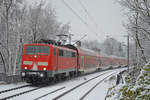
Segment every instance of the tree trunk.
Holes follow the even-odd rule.
[[[1,56],[4,67],[4,73],[6,73],[6,66],[2,53],[0,51],[0,56]]]

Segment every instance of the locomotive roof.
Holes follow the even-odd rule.
[[[76,50],[81,53],[92,56],[97,56],[99,54],[97,52],[92,50],[81,47],[76,46],[69,44],[68,45],[64,45],[64,47],[66,47],[70,49]]]
[[[31,43],[27,44],[24,44],[24,46],[31,46],[29,45],[33,46],[31,45],[35,46],[33,45],[45,46],[49,46],[49,44],[45,44],[37,43]]]
[[[61,48],[59,49],[64,49],[72,51],[77,51],[75,49],[69,48],[65,46],[60,45],[62,46],[55,45],[51,45],[54,47]]]

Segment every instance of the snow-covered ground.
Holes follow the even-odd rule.
[[[116,74],[125,69],[115,69],[117,70],[109,71],[99,72],[84,76],[69,80],[70,81],[67,81],[48,86],[34,91],[18,96],[11,99],[9,100],[32,100],[37,98],[50,92],[60,88],[62,87],[66,87],[54,93],[48,95],[40,99],[41,100],[50,100],[54,98],[58,95],[61,94],[66,91],[72,88],[73,87],[77,86],[77,85],[86,81],[94,77],[95,76],[105,73],[105,74],[91,81],[76,89],[70,93],[59,99],[60,100],[77,100],[91,88],[99,81],[103,79],[107,76],[113,73],[111,76],[101,83],[91,92],[83,99],[86,100],[104,100],[108,90],[108,88],[112,86],[116,81],[115,82],[116,76]],[[0,94],[0,99],[4,97],[5,97],[21,92],[35,88],[37,87],[27,87],[25,88],[13,91],[11,91],[6,93]],[[24,85],[26,85],[26,83],[21,83],[19,84],[1,85],[0,86],[0,91]],[[110,72],[108,73],[105,72]]]
[[[27,83],[21,82],[22,83],[12,84],[6,84],[8,85],[4,84],[0,85],[0,91],[2,91],[8,89],[17,87],[25,85],[27,85]]]

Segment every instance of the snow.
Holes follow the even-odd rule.
[[[97,88],[96,88],[84,99],[87,100],[104,100],[108,90],[109,86],[109,84],[104,82],[102,82],[101,85],[98,85]]]
[[[19,96],[15,98],[9,99],[12,100],[22,100],[20,99],[24,100],[32,100],[46,94],[52,91],[62,87],[63,86],[50,86],[48,87],[42,88],[39,90],[34,91],[23,95]],[[23,98],[24,98],[25,99],[23,99]],[[48,99],[47,98],[47,100],[48,100]],[[50,99],[49,98],[49,100],[50,100]]]
[[[0,91],[2,91],[8,89],[17,87],[25,85],[27,85],[27,83],[20,83],[16,84],[6,84],[8,85],[4,84],[0,85]]]
[[[124,73],[124,82],[125,80],[124,84],[121,84],[121,83],[114,87],[111,87],[109,93],[108,91],[108,95],[106,96],[108,96],[107,100],[116,100],[116,99],[118,100],[123,98],[126,99],[132,98],[134,100],[150,100],[150,90],[149,92],[150,86],[150,69],[149,71],[150,67],[150,61],[149,63],[142,67],[140,71],[140,73],[135,76],[131,75],[131,73]],[[137,77],[134,84],[133,85],[132,79],[136,79],[134,78]]]
[[[70,99],[74,100],[79,100],[89,89],[90,91],[90,87],[91,89],[98,81],[103,79],[104,77],[108,76],[108,74],[104,74],[106,75],[101,76],[98,78],[92,81],[91,81],[88,83],[84,85],[83,86],[76,89],[72,92],[68,94],[64,97],[59,100],[67,100],[67,99],[70,100]],[[76,95],[75,98],[72,98],[73,96]],[[113,73],[109,73],[109,75],[111,74]],[[98,99],[93,99],[96,100]],[[105,92],[104,94],[106,94]],[[102,85],[101,84],[101,86],[102,86]],[[79,93],[79,91],[80,91],[80,92]],[[69,99],[68,99],[68,98],[69,98]]]
[[[14,95],[15,94],[20,93],[20,89],[19,89],[12,91],[0,94],[0,98],[4,98],[8,96]],[[27,91],[31,89],[33,89],[33,87],[27,87],[22,89],[21,88],[21,92]]]
[[[96,79],[92,80],[91,82],[87,83],[80,87],[76,89],[72,92],[61,98],[58,100],[77,100],[81,97],[96,84],[97,84],[97,82],[101,80],[107,76],[115,72],[115,74],[119,73],[121,70],[125,70],[123,69],[117,69],[113,71],[109,71],[99,72],[95,73],[80,77],[63,82],[52,85],[36,90],[29,93],[24,94],[20,96],[15,97],[9,100],[32,100],[37,98],[41,96],[51,92],[62,87],[66,87],[61,90],[60,90],[55,93],[53,93],[42,98],[39,100],[50,100],[52,99],[75,86],[92,78],[93,77],[103,73],[110,72],[110,73],[105,74]],[[114,75],[110,77],[112,78],[108,78],[99,85],[91,92],[90,91],[89,95],[84,98],[84,100],[104,100],[108,90],[116,81],[115,82],[116,76]],[[28,90],[35,88],[37,87],[27,87],[22,89],[21,89],[6,93],[0,95],[0,100],[3,97],[9,96],[13,94],[14,94]],[[20,86],[25,85],[27,84],[25,83],[21,83],[19,84],[1,85],[0,86],[0,90],[3,90]]]

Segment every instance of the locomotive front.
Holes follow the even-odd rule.
[[[51,70],[50,63],[51,63],[50,54],[50,45],[46,44],[28,44],[24,45],[24,47],[22,57],[22,63],[21,67],[22,71],[21,74],[22,78],[24,78],[27,82],[31,83],[35,81],[43,81],[41,80],[46,79],[47,75],[47,71],[50,70]]]

